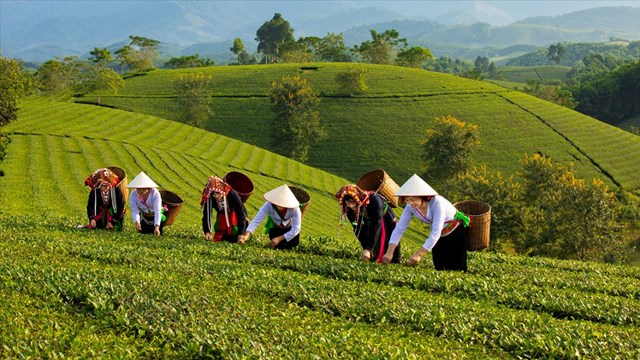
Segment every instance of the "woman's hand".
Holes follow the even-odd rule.
[[[385,254],[382,259],[382,263],[385,264],[386,264],[390,263],[393,259],[394,254],[395,250],[398,245],[390,243]]]
[[[251,235],[253,233],[249,232],[245,232],[247,233],[238,236],[238,243],[243,244],[245,244],[247,240]]]
[[[109,222],[105,225],[105,229],[108,230],[113,230],[114,228],[113,224]]]
[[[208,233],[205,233],[204,237],[206,241],[212,241],[213,237],[212,239],[212,236],[210,232],[206,232]]]
[[[141,226],[140,222],[136,222],[135,225],[137,231],[141,231],[142,229],[141,230]]]
[[[387,251],[383,257],[382,259],[382,263],[384,264],[388,264],[392,261],[393,257],[393,251]]]
[[[414,253],[408,260],[408,265],[411,266],[415,266],[420,262],[422,255],[417,253]]]
[[[361,256],[361,260],[364,261],[369,261],[371,259],[372,255],[372,254],[371,250],[367,249],[364,249]]]
[[[154,227],[154,234],[155,236],[159,236],[161,235],[159,226],[157,225],[155,226]]]
[[[269,246],[274,247],[275,247],[281,242],[285,239],[283,235],[282,236],[278,236],[274,238],[270,241]]]
[[[90,226],[91,228],[95,228],[96,226],[96,221],[93,219],[91,219],[90,222]]]

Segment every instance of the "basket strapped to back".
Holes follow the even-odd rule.
[[[460,211],[471,218],[471,222],[470,229],[468,233],[468,243],[467,250],[472,251],[481,250],[489,247],[490,235],[491,207],[490,205],[482,202],[471,200],[454,203],[454,206]]]
[[[183,200],[176,194],[170,191],[166,190],[160,190],[163,205],[166,205],[168,210],[165,213],[166,218],[165,222],[165,226],[172,225],[175,221],[183,205]]]
[[[396,182],[382,169],[377,169],[362,175],[359,179],[356,185],[361,189],[369,191],[374,191],[383,196],[392,208],[396,208],[398,205],[398,198],[394,194],[399,188]]]

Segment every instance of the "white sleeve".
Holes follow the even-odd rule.
[[[131,214],[133,222],[135,223],[139,223],[140,221],[140,211],[138,205],[137,193],[136,190],[132,190],[129,196],[129,201],[131,210]]]
[[[160,226],[162,217],[162,199],[160,193],[157,189],[153,189],[153,193],[154,197],[153,199],[154,217],[154,225],[156,226]]]
[[[294,213],[292,219],[292,224],[291,228],[288,232],[284,234],[286,241],[289,241],[301,232],[301,211],[299,207],[294,208]]]
[[[425,242],[422,247],[427,250],[431,251],[441,236],[441,233],[444,227],[445,218],[446,214],[444,203],[436,200],[432,209],[433,213],[430,235]]]
[[[391,235],[389,243],[397,245],[400,241],[407,228],[408,227],[413,216],[410,205],[406,205],[400,218],[396,226]]]
[[[260,209],[259,211],[253,219],[248,226],[246,231],[248,232],[255,233],[255,229],[259,226],[266,217],[269,212],[271,206],[272,206],[270,202],[267,201]]]

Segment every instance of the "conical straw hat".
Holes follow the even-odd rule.
[[[264,198],[268,201],[278,206],[286,208],[294,208],[300,206],[299,202],[289,187],[285,184],[264,194]]]
[[[395,193],[394,195],[399,197],[404,196],[434,196],[438,194],[435,190],[422,179],[418,175],[414,174],[411,178],[404,183]]]
[[[154,181],[150,179],[146,173],[142,172],[141,172],[128,184],[127,188],[157,188],[158,186]]]

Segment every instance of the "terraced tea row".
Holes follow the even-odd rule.
[[[29,226],[35,218],[1,223],[0,277],[4,287],[44,302],[52,309],[44,318],[64,318],[69,329],[82,328],[73,314],[82,314],[102,327],[106,338],[112,337],[144,354],[236,354],[243,349],[251,356],[293,356],[303,354],[358,358],[370,351],[384,357],[444,356],[443,351],[453,351],[447,356],[495,358],[514,357],[633,357],[640,348],[637,323],[619,326],[574,319],[572,315],[558,319],[549,315],[544,307],[521,310],[499,301],[507,294],[516,297],[528,284],[500,282],[500,277],[485,278],[477,274],[438,273],[426,267],[381,266],[294,252],[279,252],[253,245],[207,244],[188,237],[175,237],[157,242],[136,234],[112,235],[107,232],[89,232],[52,225]],[[608,304],[613,310],[620,298],[603,296],[603,304],[593,303],[599,299],[585,293],[581,304],[577,297],[571,301],[554,303],[568,314],[586,302],[596,314]],[[2,333],[22,340],[14,344],[35,343],[45,348],[59,346],[55,342],[45,343],[8,326]],[[560,290],[549,289],[538,296],[538,301],[551,301],[564,293]],[[500,273],[516,274],[522,267],[506,263],[499,267]],[[61,328],[60,334],[72,340],[76,337]],[[519,300],[536,302],[525,298],[532,293],[524,292]],[[604,273],[612,283],[619,279]],[[46,232],[48,236],[34,237],[38,232]]]
[[[640,155],[640,137],[602,122],[595,121],[591,122],[583,122],[583,116],[578,113],[556,105],[543,103],[523,94],[515,93],[502,94],[505,98],[540,118],[558,133],[567,138],[581,153],[585,155],[617,184],[628,189],[635,189],[640,188]]]

